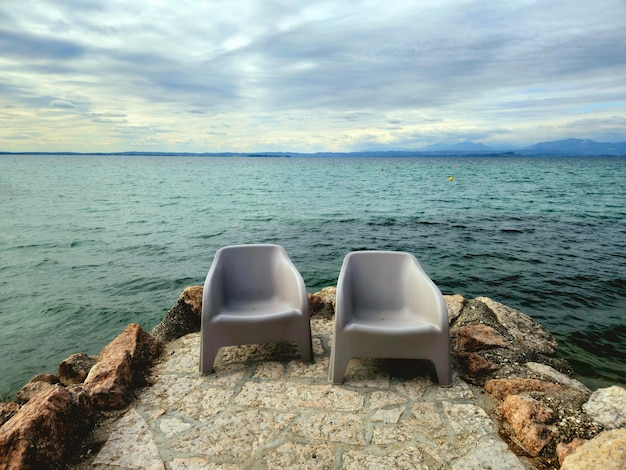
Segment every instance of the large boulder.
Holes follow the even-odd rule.
[[[28,402],[33,397],[53,387],[54,385],[60,383],[57,377],[53,375],[43,373],[35,376],[19,390],[16,396],[18,402],[22,404]]]
[[[193,332],[199,331],[201,326],[202,302],[203,286],[189,286],[180,295],[175,305],[171,308],[163,319],[151,332],[152,336],[162,343],[166,343]]]
[[[92,425],[93,419],[92,401],[87,393],[80,387],[68,388],[58,385],[53,386],[36,396],[23,406],[0,428],[0,468],[59,468],[85,429]]]
[[[94,356],[90,356],[83,352],[71,355],[58,365],[57,376],[61,383],[67,386],[84,382],[90,370],[97,363],[98,358]]]
[[[1,426],[15,415],[19,411],[20,407],[19,403],[13,402],[6,402],[4,403],[0,403],[0,426]]]
[[[599,423],[607,430],[621,428],[626,428],[626,389],[616,385],[611,387],[595,390],[589,399],[583,406],[584,411],[588,414],[593,421]]]
[[[456,294],[452,295],[443,295],[446,306],[448,314],[448,320],[451,325],[458,317],[461,313],[466,302],[466,299],[460,294]]]
[[[528,316],[514,309],[487,297],[478,297],[474,300],[484,303],[495,315],[499,324],[503,326],[514,337],[516,341],[526,349],[532,350],[547,355],[555,355],[558,344],[554,337],[538,323],[533,320]]]
[[[553,418],[553,410],[544,406],[539,402],[531,398],[517,395],[509,395],[504,401],[500,408],[501,412],[512,428],[516,436],[530,455],[537,456],[545,446],[551,442],[555,434],[555,427],[548,424]]]
[[[517,395],[523,392],[540,392],[557,394],[563,391],[563,387],[557,384],[536,379],[522,378],[512,378],[510,379],[493,379],[488,381],[484,386],[485,390],[497,399],[503,400],[510,395]]]
[[[310,315],[334,315],[335,311],[336,295],[336,287],[327,287],[314,294],[307,294],[307,297]]]
[[[129,324],[124,331],[102,350],[99,361],[91,369],[85,380],[84,385],[91,395],[97,408],[102,409],[119,409],[125,407],[132,396],[132,392],[136,385],[143,379],[145,371],[159,355],[161,351],[161,343],[155,339],[137,324]]]
[[[604,431],[593,439],[577,447],[575,451],[564,458],[561,470],[588,470],[592,469],[613,470],[623,470],[626,466],[626,429],[616,429],[614,430]]]

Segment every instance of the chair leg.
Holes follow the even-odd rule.
[[[439,384],[441,386],[445,387],[449,387],[453,385],[449,359],[447,358],[438,358],[433,360],[435,367]]]
[[[312,363],[314,362],[313,358],[312,343],[310,335],[307,339],[300,339],[297,343],[301,358],[301,361],[305,363]]]
[[[340,351],[338,352],[334,343],[331,352],[330,362],[329,369],[329,381],[335,384],[340,384],[343,382],[348,364],[351,358],[345,353]]]
[[[211,339],[209,334],[205,339],[205,335],[201,333],[200,361],[200,372],[204,374],[208,374],[213,372],[214,363],[219,347],[216,342]]]

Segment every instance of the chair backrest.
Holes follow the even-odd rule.
[[[233,300],[253,300],[268,299],[276,295],[277,272],[283,256],[287,256],[284,250],[280,245],[239,245],[220,248],[216,256],[220,267],[226,298]]]
[[[357,308],[362,306],[368,309],[399,309],[406,303],[407,291],[410,287],[407,271],[411,269],[415,261],[413,256],[408,253],[399,252],[361,251],[348,254],[345,261],[345,275],[344,282],[349,283],[349,289],[352,293],[351,303]]]

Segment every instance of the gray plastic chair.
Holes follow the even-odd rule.
[[[429,359],[434,363],[440,385],[451,386],[450,342],[447,309],[441,292],[424,271],[415,257],[410,253],[383,251],[362,251],[350,253],[345,257],[337,284],[336,311],[329,372],[329,381],[342,384],[349,359],[357,357],[382,358],[410,358]]]
[[[312,362],[312,346],[308,303],[304,281],[282,246],[258,244],[222,247],[217,251],[204,284],[201,325],[201,343],[200,370],[203,374],[212,372],[216,355],[220,347],[224,346],[286,341],[293,341],[297,343],[303,362]]]

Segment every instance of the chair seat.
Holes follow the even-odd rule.
[[[401,336],[402,335],[413,335],[421,333],[440,333],[441,329],[435,325],[425,322],[417,320],[413,320],[409,322],[403,321],[396,319],[382,319],[380,320],[372,319],[361,321],[354,321],[348,322],[344,328],[346,332],[355,331],[372,334]]]
[[[272,300],[268,301],[259,301],[230,303],[224,306],[220,312],[214,317],[214,321],[222,321],[226,320],[236,322],[257,322],[261,320],[271,321],[273,319],[277,320],[292,316],[295,317],[302,315],[300,311],[293,308],[286,302],[278,300]]]

